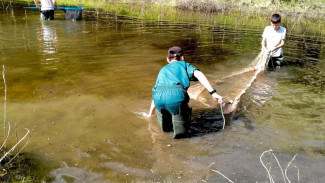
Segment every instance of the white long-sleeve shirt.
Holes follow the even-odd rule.
[[[53,8],[54,4],[52,4],[56,1],[54,0],[41,0],[41,11],[52,10],[54,10],[54,6]],[[53,1],[53,3],[51,2]]]

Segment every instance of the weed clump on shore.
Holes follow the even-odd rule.
[[[187,11],[198,11],[204,13],[239,13],[243,16],[248,15],[263,16],[271,14],[275,12],[279,12],[282,14],[286,14],[289,16],[294,16],[302,14],[307,17],[318,18],[325,19],[325,12],[323,11],[325,7],[325,2],[322,0],[122,0],[124,1],[115,0],[60,0],[60,6],[84,6],[97,12],[101,11],[118,15],[131,16],[141,18],[145,18],[162,19],[162,17],[167,18],[174,15],[176,11],[180,10]],[[24,2],[31,6],[34,4],[29,0],[18,0],[15,2]],[[4,0],[4,2],[11,3],[13,0]]]
[[[55,178],[56,177],[54,177],[48,174],[51,169],[48,164],[45,164],[48,162],[43,162],[44,160],[41,162],[35,158],[30,154],[24,153],[20,153],[15,158],[13,154],[8,156],[1,162],[0,169],[0,182],[53,182]],[[5,152],[1,151],[0,151],[1,154]]]
[[[227,9],[224,5],[217,1],[213,0],[198,1],[194,0],[189,0],[185,1],[180,1],[176,6],[177,9],[180,9],[185,11],[188,10],[192,10],[190,11],[197,10],[203,12],[210,13],[219,12],[223,12]]]
[[[254,14],[258,16],[262,16],[271,14],[276,11],[289,16],[295,16],[303,14],[305,17],[320,18],[325,18],[325,14],[323,10],[325,7],[325,2],[318,0],[311,1],[301,0],[294,1],[288,0],[261,0],[257,1],[235,0],[228,0],[230,1],[222,0],[203,0],[199,1],[193,0],[181,0],[176,3],[176,8],[186,11],[199,11],[205,13],[225,13],[238,12],[243,15],[247,15]]]

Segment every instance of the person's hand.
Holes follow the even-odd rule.
[[[213,93],[212,96],[217,102],[222,103],[222,97],[216,93]]]
[[[144,116],[149,119],[150,118],[152,117],[152,114],[149,113]]]
[[[264,51],[266,51],[268,49],[264,46],[262,46],[261,50]]]
[[[270,54],[273,50],[274,49],[269,49],[265,47],[261,47],[263,48],[260,50],[267,52],[265,53]]]

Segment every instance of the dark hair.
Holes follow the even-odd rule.
[[[168,51],[168,58],[171,59],[176,58],[177,60],[181,60],[180,59],[183,55],[183,51],[180,47],[176,46],[171,47]]]
[[[281,16],[278,14],[273,14],[270,19],[271,22],[275,24],[280,23],[281,23]]]

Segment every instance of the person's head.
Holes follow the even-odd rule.
[[[278,14],[273,14],[270,19],[271,25],[274,29],[274,30],[278,30],[281,24],[281,16]]]
[[[168,51],[167,61],[169,62],[173,60],[178,60],[176,61],[184,60],[183,50],[179,47],[178,46],[175,46],[171,47]]]

